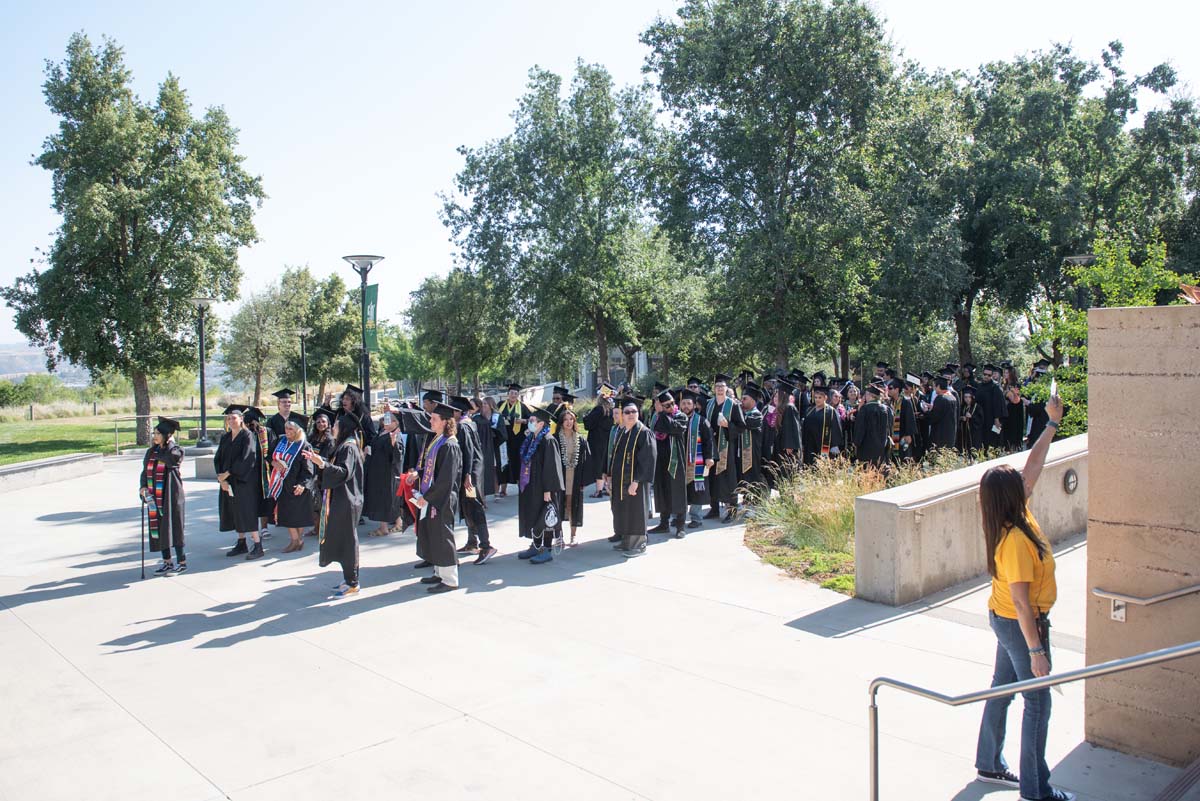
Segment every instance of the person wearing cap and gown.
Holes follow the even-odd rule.
[[[787,381],[796,388],[793,392],[793,401],[799,416],[801,424],[812,406],[812,395],[808,387],[809,383],[808,377],[801,370],[794,370],[787,377]]]
[[[519,461],[520,450],[525,438],[530,412],[530,408],[520,400],[521,384],[512,383],[508,385],[507,397],[500,405],[498,411],[506,429],[507,466],[506,474],[502,477],[499,495],[503,497],[507,495],[507,484],[519,483],[520,466]]]
[[[461,485],[463,476],[462,454],[457,434],[454,408],[443,402],[432,403],[427,418],[429,432],[418,472],[408,473],[405,480],[409,483],[414,504],[418,511],[416,522],[417,552],[422,559],[417,568],[433,566],[434,574],[420,579],[421,583],[430,585],[427,591],[434,594],[451,591],[459,587],[459,578],[454,527],[458,516]],[[417,425],[424,421],[414,420]]]
[[[601,392],[595,404],[584,417],[582,422],[587,434],[587,441],[591,456],[585,467],[584,482],[595,486],[591,497],[596,498],[602,497],[604,493],[604,479],[608,458],[608,448],[614,425],[613,420],[613,402],[612,393],[616,390],[607,382],[603,382]]]
[[[863,400],[856,413],[853,433],[855,449],[855,458],[858,463],[871,465],[876,468],[883,468],[888,464],[892,441],[893,422],[891,406],[881,403],[880,399],[885,390],[877,384],[868,384],[863,391]]]
[[[694,529],[702,526],[702,508],[710,502],[708,487],[708,477],[715,462],[713,458],[713,437],[711,427],[701,408],[704,398],[699,392],[685,388],[681,394],[680,409],[687,421],[687,431],[685,439],[685,479],[688,516],[687,528]]]
[[[738,438],[746,426],[741,405],[728,388],[732,377],[722,372],[715,376],[713,388],[715,394],[707,403],[705,414],[714,433],[714,450],[715,464],[710,474],[710,484],[711,508],[704,518],[717,518],[721,516],[721,504],[731,507],[736,506],[737,468],[736,463]],[[732,512],[728,510],[725,516],[726,521],[732,518]]]
[[[291,388],[284,388],[271,394],[276,398],[277,412],[268,419],[266,424],[268,429],[272,432],[276,441],[285,436],[285,424],[291,414],[293,405],[293,398],[296,394]]]
[[[956,435],[956,447],[959,453],[972,459],[982,450],[984,441],[984,426],[986,422],[986,416],[978,405],[976,397],[977,390],[975,386],[967,385],[962,389],[961,402],[958,408],[958,423]]]
[[[237,542],[225,555],[229,557],[245,554],[247,560],[258,559],[265,555],[259,528],[259,507],[261,495],[261,480],[256,439],[244,423],[245,406],[231,405],[225,409],[225,424],[228,429],[222,440],[224,450],[219,446],[214,458],[221,506],[219,530],[237,532]],[[247,548],[247,535],[253,540],[253,548]]]
[[[312,428],[308,437],[309,446],[326,460],[330,459],[334,450],[334,443],[332,429],[337,417],[337,412],[328,406],[321,406],[314,410],[312,417]],[[316,523],[321,513],[321,493],[314,482],[311,498],[313,514],[313,522],[305,533],[305,536],[317,536]]]
[[[888,400],[893,415],[892,426],[892,457],[898,460],[913,460],[913,450],[916,433],[916,422],[915,411],[911,400],[903,394],[904,382],[899,379],[893,379],[887,383]]]
[[[178,421],[160,416],[153,432],[153,442],[144,455],[139,482],[139,495],[147,507],[147,532],[150,550],[161,552],[162,562],[153,573],[164,576],[185,572],[187,568],[184,540],[185,497],[180,468],[185,454],[174,439],[181,426]]]
[[[334,425],[335,450],[332,457],[327,460],[311,449],[301,453],[315,467],[319,477],[318,487],[323,496],[322,514],[318,522],[319,550],[319,567],[325,567],[336,562],[342,567],[343,579],[334,589],[333,596],[339,599],[359,593],[359,548],[357,525],[362,512],[364,479],[363,470],[363,454],[358,444],[359,418],[353,414],[342,414]]]
[[[649,533],[667,533],[673,530],[675,538],[683,538],[686,534],[685,528],[687,505],[687,440],[688,424],[687,417],[677,408],[675,399],[670,390],[664,387],[656,397],[658,409],[652,419],[651,431],[655,439],[656,449],[654,488],[655,507],[661,516],[661,522]]]
[[[316,493],[316,475],[311,462],[302,457],[303,451],[313,450],[304,433],[309,421],[301,414],[293,413],[288,415],[284,427],[284,435],[278,440],[271,458],[269,493],[274,500],[275,525],[288,529],[290,543],[282,549],[283,554],[303,550],[303,532],[314,525],[313,498]]]
[[[764,415],[763,436],[763,446],[764,458],[769,464],[766,477],[772,485],[782,469],[790,463],[794,464],[801,456],[802,450],[800,413],[793,400],[797,387],[781,378],[775,381],[774,403]]]
[[[277,439],[274,433],[268,428],[266,415],[257,407],[248,406],[243,415],[244,422],[254,438],[257,454],[257,469],[259,476],[258,508],[260,537],[267,540],[271,535],[269,524],[274,519],[274,500],[269,496],[268,487],[271,466],[270,461]]]
[[[464,396],[451,396],[447,401],[454,410],[456,433],[462,458],[462,473],[459,498],[459,514],[467,526],[468,538],[466,544],[456,550],[459,555],[476,554],[475,564],[484,564],[498,552],[491,544],[486,512],[486,497],[483,491],[483,453],[478,431],[470,415],[470,401]]]
[[[740,400],[744,423],[744,427],[737,437],[736,454],[737,486],[744,494],[751,495],[762,492],[765,486],[762,459],[763,415],[758,406],[764,396],[764,390],[751,380],[743,384],[742,396]]]
[[[646,515],[642,497],[645,488],[654,478],[656,467],[656,446],[651,430],[640,421],[637,401],[632,396],[620,399],[621,424],[617,431],[610,454],[609,481],[611,510],[613,515],[613,536],[609,539],[625,558],[634,558],[646,553]]]
[[[951,391],[949,379],[943,375],[935,379],[935,396],[928,415],[930,426],[929,446],[931,450],[935,448],[951,449],[956,447],[956,435],[958,423],[958,403]]]
[[[1003,426],[1008,414],[1008,404],[998,381],[1000,374],[999,368],[989,363],[983,367],[983,380],[978,384],[976,402],[980,411],[984,413],[983,428],[983,446],[990,449],[1001,449],[1003,445]]]
[[[562,505],[565,489],[562,460],[557,439],[551,432],[552,417],[547,408],[534,408],[529,419],[529,430],[518,454],[519,536],[532,539],[530,547],[520,552],[517,557],[539,565],[553,559],[552,547],[555,532],[542,527],[543,514],[547,504],[554,504],[558,512],[558,519],[562,520]]]
[[[576,545],[577,528],[583,524],[584,501],[583,496],[585,489],[591,482],[585,478],[590,472],[591,453],[588,440],[579,432],[577,415],[571,405],[560,408],[556,436],[563,465],[564,484],[563,521],[569,526],[570,534],[569,547]]]
[[[813,385],[812,392],[814,405],[802,422],[803,462],[807,466],[815,465],[817,459],[823,457],[830,458],[838,456],[844,446],[843,436],[838,416],[832,407],[828,405],[829,388],[822,383]]]
[[[364,466],[364,496],[362,513],[365,518],[378,524],[369,536],[376,537],[386,536],[397,523],[400,517],[401,502],[397,494],[400,479],[403,474],[405,449],[396,410],[390,409],[384,413],[380,432],[371,440],[369,454],[365,455]]]
[[[979,388],[975,377],[976,365],[970,362],[965,362],[959,367],[955,367],[958,371],[958,377],[953,380],[953,387],[957,396],[961,399],[963,389],[967,386]],[[956,365],[948,364],[947,367],[951,367]]]
[[[485,397],[481,401],[477,411],[472,417],[480,442],[483,471],[482,496],[486,498],[498,494],[499,476],[497,455],[500,448],[504,447],[504,431],[494,401],[491,397]]]

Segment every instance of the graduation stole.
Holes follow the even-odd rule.
[[[715,436],[715,444],[718,456],[715,472],[719,474],[724,472],[728,466],[727,429],[717,425]],[[728,421],[734,401],[728,395],[721,407],[721,412]],[[716,403],[716,398],[708,400],[705,416],[711,420]]]
[[[268,456],[269,451],[268,446],[268,434],[265,426],[260,423],[256,432],[259,447],[260,459],[260,468],[263,497],[268,497],[270,482],[270,460]]]
[[[147,462],[144,483],[149,490],[152,503],[148,505],[148,523],[151,548],[155,549],[154,543],[159,540],[160,536],[159,528],[164,489],[164,479],[166,467],[166,462],[157,458],[157,449],[153,449]]]
[[[822,427],[820,441],[820,455],[825,456],[829,456],[831,449],[831,437],[832,433],[829,421],[828,413],[833,410],[827,405],[820,410],[822,417]]]
[[[687,439],[687,449],[692,458],[693,470],[685,477],[686,483],[694,484],[696,491],[704,492],[704,471],[705,461],[703,457],[702,441],[699,436],[700,424],[700,414],[694,411],[689,420]]]
[[[519,477],[519,491],[524,491],[530,482],[531,476],[532,457],[548,432],[548,426],[543,426],[534,437],[526,439],[521,448],[520,455],[521,465]]]
[[[619,448],[623,442],[627,444],[622,458],[614,488],[619,493],[618,498],[624,501],[627,485],[632,482],[634,471],[634,461],[636,449],[633,437],[637,435],[638,428],[636,424],[632,429],[626,429],[622,426],[619,431],[615,447]],[[630,478],[627,482],[626,475]],[[614,463],[615,461],[615,449],[614,451]]]
[[[268,497],[277,500],[281,492],[285,478],[290,469],[292,462],[303,446],[305,441],[300,439],[295,442],[282,438],[277,444],[272,457],[273,462],[276,458],[285,465],[285,469],[280,470],[272,466],[270,475]]]
[[[669,440],[669,454],[668,473],[673,479],[676,475],[678,470],[679,456],[674,437],[668,434],[663,434],[663,438]]]
[[[898,397],[896,401],[893,405],[892,440],[893,446],[898,448],[900,444],[900,431],[901,427],[903,399]]]
[[[741,468],[744,473],[752,470],[753,464],[753,443],[751,430],[748,425],[746,429],[740,436],[740,454]],[[761,412],[756,408],[744,413],[748,417],[755,415],[762,416]]]
[[[434,480],[434,473],[437,455],[441,448],[447,441],[445,435],[439,434],[427,447],[423,459],[423,469],[420,486],[420,490],[423,496],[430,488]]]
[[[504,401],[499,405],[499,413],[510,425],[513,433],[519,434],[522,428],[523,424],[515,420],[520,416],[521,408],[523,404],[519,401],[514,404]]]

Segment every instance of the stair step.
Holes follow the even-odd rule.
[[[1198,759],[1186,768],[1166,787],[1155,797],[1152,801],[1200,801],[1200,759]]]

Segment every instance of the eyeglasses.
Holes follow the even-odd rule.
[[[634,410],[623,410],[622,414],[629,415],[636,415],[638,411]]]

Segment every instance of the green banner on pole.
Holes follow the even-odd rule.
[[[378,285],[368,285],[365,289],[365,306],[364,331],[367,350],[371,352],[379,352],[377,332],[377,315]]]

